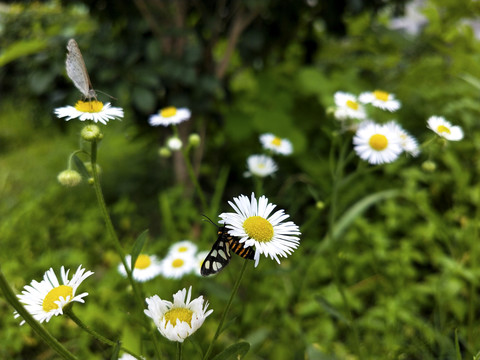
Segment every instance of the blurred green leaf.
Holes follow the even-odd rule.
[[[148,236],[149,230],[147,229],[142,232],[137,238],[134,243],[131,253],[131,260],[130,269],[134,269],[136,261],[142,250],[148,238]]]
[[[48,44],[46,40],[37,39],[33,40],[21,40],[14,43],[1,51],[0,56],[0,67],[1,67],[12,61],[14,61],[20,58],[34,54],[44,50]]]
[[[239,360],[240,359],[244,356],[246,355],[250,348],[250,344],[246,342],[239,342],[235,344],[228,347],[220,353],[215,356],[212,360],[222,360],[235,359]]]

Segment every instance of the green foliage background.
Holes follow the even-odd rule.
[[[252,180],[243,177],[247,155],[261,152],[258,135],[267,131],[292,140],[296,152],[290,157],[278,158],[279,172],[264,184],[264,194],[302,228],[301,247],[279,265],[263,258],[258,268],[249,267],[229,317],[231,321],[215,347],[214,353],[243,339],[252,345],[245,359],[470,359],[480,351],[479,260],[479,135],[480,45],[471,27],[464,22],[480,15],[480,5],[475,1],[430,0],[424,10],[429,22],[417,37],[388,29],[387,24],[398,3],[387,1],[381,9],[368,2],[347,2],[344,10],[331,14],[328,1],[313,4],[267,0],[259,2],[225,2],[226,16],[217,15],[214,4],[169,3],[162,9],[153,7],[154,24],[131,2],[18,2],[3,6],[0,14],[0,266],[17,293],[33,279],[39,280],[47,269],[82,265],[96,273],[81,286],[89,294],[84,305],[75,306],[76,313],[91,327],[137,351],[150,347],[147,340],[138,338],[138,315],[130,312],[134,305],[125,281],[117,272],[118,258],[109,244],[93,191],[87,183],[70,190],[57,184],[56,175],[66,167],[68,155],[76,148],[82,123],[55,119],[52,109],[78,101],[79,94],[64,74],[65,42],[74,36],[82,49],[94,87],[114,95],[114,105],[125,108],[125,120],[109,122],[99,152],[103,186],[110,211],[126,250],[144,229],[151,229],[146,251],[163,256],[173,242],[189,238],[206,251],[215,240],[215,229],[205,223],[191,184],[182,175],[181,158],[161,159],[157,153],[170,131],[147,126],[148,115],[167,105],[188,106],[195,116],[179,129],[183,137],[194,131],[202,134],[203,146],[196,156],[200,180],[210,203],[223,175],[229,175],[220,201],[208,213],[213,219],[228,208],[227,199],[254,191]],[[351,135],[338,132],[338,124],[327,114],[336,90],[358,93],[378,88],[395,93],[403,107],[394,117],[423,143],[432,135],[425,127],[427,117],[440,114],[465,129],[465,140],[442,147],[430,147],[417,158],[402,158],[392,164],[374,168],[356,159],[345,172],[359,175],[339,192],[336,221],[345,220],[333,241],[328,241],[333,186],[330,153],[351,142]],[[214,278],[153,279],[144,286],[147,294],[169,299],[176,290],[192,285],[194,297],[202,293],[215,312],[185,345],[185,358],[198,358],[212,337],[242,262],[234,258],[228,268]],[[55,359],[55,355],[25,326],[19,327],[3,297],[0,301],[0,359]],[[54,318],[44,326],[81,359],[108,359],[112,350],[89,338],[66,318]],[[227,52],[231,25],[240,14],[248,20],[223,75],[218,75],[218,67]],[[349,213],[354,203],[374,194],[385,194],[360,212]],[[166,340],[161,343],[165,359],[174,357],[176,347]],[[423,171],[421,164],[427,159],[437,163],[435,172]],[[182,10],[184,24],[174,21]],[[380,112],[378,120],[391,120]]]

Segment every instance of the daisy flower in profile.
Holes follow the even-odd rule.
[[[260,141],[264,149],[270,150],[275,153],[285,155],[289,155],[293,152],[293,148],[291,142],[287,139],[282,139],[277,137],[270,133],[260,135]]]
[[[290,216],[285,214],[283,210],[278,210],[272,214],[276,205],[269,203],[266,197],[262,196],[257,200],[253,192],[250,199],[244,195],[234,198],[234,202],[229,202],[230,206],[236,211],[232,213],[223,213],[218,216],[223,220],[218,222],[225,224],[231,236],[240,237],[239,242],[244,244],[244,247],[255,246],[255,268],[258,264],[261,253],[280,263],[279,256],[286,257],[292,253],[298,246],[300,241],[299,236],[301,234],[297,225],[291,221],[284,222]]]
[[[162,273],[164,277],[169,278],[177,279],[182,277],[194,271],[196,264],[195,258],[193,254],[186,254],[178,253],[168,254],[167,257],[162,260]]]
[[[353,119],[364,120],[366,117],[366,113],[363,105],[359,103],[357,99],[354,95],[344,92],[339,91],[334,94],[334,99],[336,107],[337,107],[334,114],[335,118],[340,119],[338,120]]]
[[[163,336],[172,341],[182,342],[188,337],[197,331],[202,325],[204,321],[214,310],[207,310],[208,306],[208,301],[204,302],[203,295],[191,301],[191,286],[188,291],[184,288],[173,295],[173,303],[169,301],[160,299],[158,295],[146,298],[147,308],[144,312],[148,317],[152,318],[159,331]]]
[[[102,102],[95,100],[90,101],[79,101],[73,106],[59,107],[54,111],[58,118],[63,118],[67,121],[78,118],[80,121],[91,120],[96,123],[99,122],[106,125],[109,120],[123,118],[124,114],[123,109],[118,107],[112,107],[110,103],[103,104]]]
[[[359,99],[362,103],[367,104],[371,104],[375,107],[392,112],[397,111],[400,107],[400,102],[395,99],[395,95],[389,93],[384,91],[376,90],[372,92],[365,92],[359,95]]]
[[[178,254],[183,254],[187,255],[196,256],[195,255],[197,251],[197,245],[192,242],[188,240],[183,240],[173,244],[169,249],[168,253],[169,255]]]
[[[427,121],[427,127],[433,131],[440,136],[450,141],[458,141],[463,139],[464,134],[462,128],[459,126],[454,126],[443,117],[437,116],[431,116]]]
[[[152,126],[157,126],[161,125],[163,126],[176,125],[187,120],[191,118],[191,111],[186,108],[178,108],[171,106],[162,109],[156,114],[151,115],[149,118],[149,124]]]
[[[196,266],[193,272],[195,272],[193,273],[201,277],[201,268],[205,259],[209,253],[208,249],[207,251],[203,251],[199,252],[195,255],[195,258]]]
[[[154,255],[140,254],[136,259],[132,275],[135,280],[139,282],[144,282],[154,278],[160,274],[161,274],[162,268],[161,261]],[[123,263],[118,264],[118,270],[123,276],[127,276]],[[127,264],[130,268],[131,260],[131,255],[126,255],[125,258]]]
[[[367,161],[371,164],[378,164],[389,163],[395,161],[402,151],[400,138],[396,132],[386,125],[381,125],[371,122],[366,122],[361,125],[357,131],[353,139],[354,149],[359,157]]]
[[[47,322],[54,316],[62,315],[64,307],[73,302],[77,302],[84,303],[84,297],[88,295],[87,292],[76,295],[77,289],[85,279],[93,274],[93,272],[84,270],[81,264],[71,279],[68,279],[69,270],[66,271],[62,265],[61,270],[61,281],[60,283],[52,267],[45,273],[42,281],[38,282],[34,280],[28,285],[25,286],[21,294],[17,296],[24,305],[26,310],[38,321],[41,323],[45,321]],[[15,312],[15,318],[21,316]],[[23,325],[26,321],[23,321],[19,324]]]
[[[278,169],[277,165],[274,160],[270,157],[266,155],[252,155],[248,157],[247,162],[248,172],[245,173],[246,178],[247,177],[252,175],[260,177],[266,177],[275,173]]]
[[[420,149],[417,140],[412,136],[405,130],[395,121],[390,122],[385,125],[390,128],[394,132],[396,132],[400,139],[400,145],[404,151],[408,153],[414,157],[417,157],[420,153]]]

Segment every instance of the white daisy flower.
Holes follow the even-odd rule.
[[[206,251],[202,251],[197,253],[195,256],[196,267],[195,268],[193,272],[197,275],[199,276],[203,276],[201,274],[201,268],[205,259],[209,253],[209,252],[207,249]]]
[[[427,127],[434,131],[438,135],[450,141],[458,141],[463,139],[464,134],[462,128],[459,126],[454,126],[443,117],[437,116],[431,116],[427,121]]]
[[[394,132],[396,132],[400,139],[400,145],[404,151],[415,157],[417,157],[420,153],[420,149],[417,140],[412,136],[405,130],[395,121],[390,122],[385,125],[390,128]]]
[[[266,155],[250,155],[247,160],[247,166],[249,171],[245,173],[245,176],[250,176],[252,175],[260,177],[266,177],[275,173],[278,169],[276,162],[270,157]]]
[[[372,164],[380,164],[394,162],[402,151],[401,142],[400,138],[397,133],[385,125],[381,125],[371,122],[366,122],[361,125],[357,131],[353,139],[354,149],[360,158],[367,161]]]
[[[182,277],[194,271],[196,264],[194,255],[186,253],[182,254],[177,252],[172,254],[167,255],[167,257],[162,260],[162,273],[164,277],[169,278],[177,279]]]
[[[144,310],[145,314],[153,320],[159,331],[163,336],[172,341],[183,342],[189,336],[196,332],[202,325],[204,321],[214,310],[207,310],[208,306],[208,301],[204,302],[203,295],[191,301],[191,286],[188,291],[184,288],[173,295],[173,303],[162,299],[157,294],[146,299],[148,309]]]
[[[177,151],[181,149],[183,145],[183,143],[180,138],[176,136],[171,136],[167,141],[167,146],[170,150],[175,151]]]
[[[73,108],[73,106],[68,106],[55,109],[55,113],[59,118],[63,118],[67,121],[78,118],[81,121],[92,120],[96,123],[99,122],[106,125],[108,121],[119,118],[123,118],[124,114],[123,109],[118,107],[112,107],[110,103],[103,104],[102,102],[95,100],[91,101],[78,101]]]
[[[170,246],[168,253],[169,255],[176,254],[185,254],[193,256],[195,256],[195,255],[197,251],[197,245],[192,242],[188,240],[182,240]]]
[[[291,143],[288,139],[282,139],[277,137],[270,133],[260,135],[260,141],[263,147],[276,153],[284,155],[290,155],[293,151],[293,147]]]
[[[176,125],[187,120],[191,118],[191,111],[186,108],[178,108],[171,106],[162,109],[156,114],[151,115],[149,118],[149,124],[152,126],[157,126],[161,125],[163,126]]]
[[[357,99],[354,95],[344,92],[339,91],[334,94],[334,99],[336,107],[337,107],[334,114],[335,118],[340,120],[353,119],[364,120],[366,117],[366,113],[363,105],[359,103]]]
[[[136,360],[137,358],[127,353],[125,353],[119,358],[117,359],[119,360]],[[142,356],[141,359],[144,359]]]
[[[28,285],[25,286],[21,294],[17,296],[24,305],[26,310],[38,321],[41,323],[45,321],[47,322],[54,316],[62,315],[65,306],[73,302],[77,302],[84,303],[84,297],[88,295],[87,292],[76,295],[77,288],[85,279],[94,273],[90,271],[85,271],[80,264],[72,279],[68,280],[68,275],[70,270],[65,271],[63,265],[61,268],[61,284],[58,279],[52,267],[45,273],[42,281],[38,283],[35,279]],[[21,316],[15,312],[15,318]],[[19,325],[23,325],[26,321],[22,321]]]
[[[269,203],[266,197],[262,196],[257,200],[252,192],[251,199],[244,195],[234,198],[234,203],[229,201],[230,206],[236,211],[233,213],[223,213],[218,216],[223,220],[218,222],[225,224],[231,235],[240,238],[239,242],[244,244],[244,247],[255,246],[255,268],[258,264],[261,253],[280,263],[279,256],[286,257],[292,253],[298,246],[300,240],[298,236],[301,234],[297,225],[291,221],[285,222],[283,221],[289,217],[283,210],[278,210],[271,215],[276,205]]]
[[[400,102],[395,99],[395,95],[384,91],[376,90],[372,92],[365,92],[359,95],[359,99],[362,103],[367,104],[371,104],[375,107],[392,112],[397,111],[400,107]]]
[[[139,282],[144,282],[154,278],[159,275],[162,271],[162,265],[160,260],[154,255],[140,254],[136,259],[132,275],[134,279]],[[118,270],[123,276],[127,276],[123,263],[118,264]],[[126,255],[125,258],[127,264],[130,268],[131,260],[131,255]]]

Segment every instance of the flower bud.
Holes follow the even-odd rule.
[[[196,147],[200,144],[201,140],[200,136],[198,134],[194,133],[190,135],[188,141],[189,141],[189,145],[193,146],[191,147]]]
[[[422,168],[423,170],[429,172],[434,172],[436,169],[436,163],[432,161],[428,160],[424,162],[423,161]]]
[[[84,165],[86,169],[90,175],[93,175],[92,169],[92,165],[91,162],[85,162]],[[100,174],[101,172],[101,168],[99,164],[97,162],[96,166],[96,170],[97,174]]]
[[[322,201],[317,201],[315,205],[318,210],[321,210],[325,208],[325,203]]]
[[[167,146],[170,150],[175,151],[177,151],[181,149],[183,144],[179,137],[174,136],[174,137],[169,138],[167,141]]]
[[[98,141],[102,139],[103,135],[100,129],[97,125],[89,124],[91,125],[86,125],[81,131],[81,136],[84,140],[92,142],[93,141]]]
[[[160,157],[167,158],[171,156],[171,150],[166,147],[161,147],[158,151],[158,153]]]
[[[74,187],[78,185],[82,181],[82,177],[81,174],[74,170],[65,170],[58,174],[57,179],[61,185],[69,187]]]

